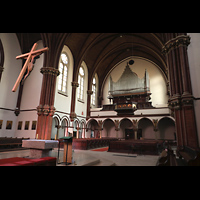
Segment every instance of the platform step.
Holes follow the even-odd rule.
[[[100,159],[96,159],[98,160],[94,160],[90,162],[86,163],[80,166],[95,166],[101,162]]]
[[[116,166],[116,164],[114,162],[101,158],[99,163],[97,163],[94,165],[92,166]]]

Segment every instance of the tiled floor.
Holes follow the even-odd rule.
[[[106,152],[102,152],[86,150],[74,150],[73,155],[73,163],[67,166],[155,166],[159,156],[147,155],[125,154],[120,153]],[[17,157],[28,157],[29,155],[29,150],[22,150],[20,151],[16,151],[0,152],[0,159],[2,158]],[[53,157],[57,157],[58,153],[57,149],[54,149],[51,153],[52,158]],[[63,162],[63,151],[61,148],[59,162]],[[57,166],[65,166],[65,164],[57,164]]]

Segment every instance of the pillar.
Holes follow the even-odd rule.
[[[103,126],[103,121],[102,120],[98,120],[98,129],[100,136],[99,134],[99,138],[102,138],[102,134]]]
[[[119,138],[118,131],[120,130],[119,126],[120,122],[119,120],[114,120],[116,133],[116,137]]]
[[[87,101],[87,108],[86,119],[87,121],[90,117],[90,108],[91,100],[91,96],[93,93],[93,91],[92,90],[88,90],[87,93],[88,96]]]
[[[157,141],[158,128],[158,119],[154,119],[152,120],[153,124],[155,133],[155,138]]]
[[[75,112],[75,107],[76,93],[76,89],[79,85],[78,82],[74,81],[72,83],[71,81],[72,89],[72,93],[71,104],[71,108],[70,117],[71,121],[75,121],[74,120],[77,116]]]
[[[38,119],[37,126],[36,134],[38,139],[47,139],[47,140],[51,139],[52,119],[53,116],[55,112],[54,101],[55,94],[56,78],[59,74],[59,70],[51,67],[42,67],[40,71],[43,75],[43,79],[40,98],[40,103],[38,107],[37,108]]]
[[[197,149],[199,148],[197,134],[196,122],[194,110],[193,100],[194,98],[192,94],[191,82],[190,75],[188,57],[187,51],[187,47],[190,43],[190,37],[184,34],[173,34],[169,33],[167,36],[168,40],[163,47],[162,53],[165,54],[169,72],[170,96],[168,104],[174,115],[176,123],[177,143],[177,148],[178,150],[186,146]]]

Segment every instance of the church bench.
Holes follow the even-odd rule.
[[[18,137],[14,138],[10,137],[10,138],[5,137],[1,137],[0,140],[0,148],[7,148],[20,147],[22,144],[22,140],[28,139],[30,138],[16,138]]]
[[[177,154],[181,160],[183,158],[186,162],[188,166],[200,166],[200,152],[190,147],[186,146],[184,146],[184,148],[180,150],[177,150]]]
[[[158,160],[156,166],[178,166],[178,164],[176,160],[176,157],[170,147],[166,150],[168,151],[163,150],[163,153],[162,151],[161,155]]]
[[[85,138],[73,139],[72,146],[73,149],[77,149],[86,150],[94,148],[97,148],[107,146],[109,145],[110,141],[115,141],[119,139],[115,138],[110,138],[106,137],[108,138]]]

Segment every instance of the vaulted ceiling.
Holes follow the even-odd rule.
[[[162,47],[165,43],[164,38],[164,34],[160,33],[40,33],[16,33],[19,40],[21,47],[23,53],[29,51],[34,42],[42,39],[44,46],[51,48],[51,52],[48,52],[48,57],[52,57],[49,59],[54,59],[54,55],[56,61],[51,63],[47,62],[46,64],[51,65],[58,65],[59,56],[61,52],[63,45],[67,45],[72,52],[74,59],[74,75],[73,80],[77,80],[78,70],[83,60],[87,64],[89,75],[89,85],[95,73],[97,73],[99,78],[100,86],[107,74],[117,63],[126,58],[132,56],[137,56],[146,58],[156,63],[167,77],[167,71],[166,67],[165,58],[161,53]]]

